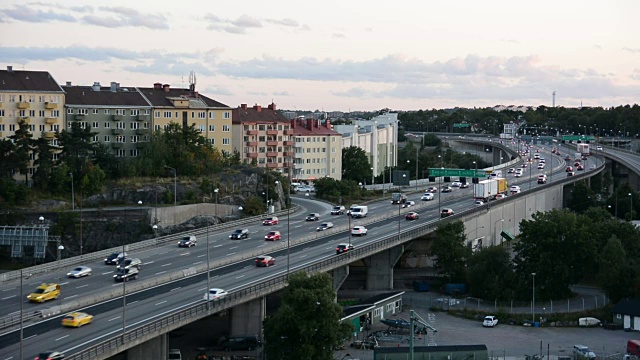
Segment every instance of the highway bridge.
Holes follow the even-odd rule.
[[[281,215],[279,224],[272,227],[262,226],[260,222],[244,225],[252,233],[248,240],[230,240],[228,236],[232,229],[211,227],[205,235],[200,230],[198,247],[179,249],[174,241],[129,251],[129,255],[141,258],[143,262],[140,278],[125,284],[113,282],[113,267],[105,265],[100,258],[67,260],[77,265],[87,265],[93,268],[93,276],[79,279],[65,279],[69,267],[51,269],[46,273],[22,279],[23,290],[16,279],[4,281],[0,287],[0,315],[5,316],[19,312],[43,311],[48,317],[27,322],[21,331],[15,326],[6,329],[0,336],[1,359],[33,358],[39,351],[52,350],[65,352],[67,359],[102,359],[126,351],[148,351],[152,348],[166,348],[166,333],[192,322],[229,309],[242,308],[237,313],[257,314],[250,320],[235,321],[236,331],[242,333],[255,330],[261,323],[260,303],[264,297],[285,287],[288,271],[332,272],[337,289],[348,275],[348,265],[362,259],[367,264],[366,287],[372,290],[383,290],[393,287],[393,266],[406,247],[415,239],[432,232],[441,221],[463,220],[468,228],[474,228],[477,237],[484,235],[495,243],[500,242],[493,221],[500,219],[504,229],[518,235],[517,223],[535,212],[561,207],[564,187],[602,171],[605,164],[600,156],[592,156],[596,169],[579,172],[572,178],[564,174],[565,159],[550,154],[550,147],[545,147],[549,184],[536,184],[538,170],[529,168],[521,179],[508,179],[522,188],[523,192],[482,206],[474,206],[471,189],[457,189],[451,193],[438,193],[434,201],[420,202],[420,192],[408,196],[418,204],[409,210],[390,205],[388,199],[369,204],[369,217],[361,219],[329,215],[330,205],[302,197],[293,201],[302,209],[288,218]],[[26,294],[42,282],[56,282],[62,284],[62,296],[52,304],[32,304],[24,302]],[[77,307],[95,316],[94,324],[78,329],[67,329],[60,326],[61,315]],[[306,222],[304,218],[308,212],[319,212],[323,221],[331,221],[336,225],[331,231],[316,232],[317,222]],[[218,301],[206,302],[201,299],[209,286],[229,290],[229,295]],[[277,266],[266,268],[255,268],[254,257],[263,253],[277,258]],[[369,230],[367,237],[350,238],[348,228],[357,225],[366,225]],[[335,244],[350,241],[355,245],[355,251],[342,255],[335,255]],[[479,140],[475,144],[513,152],[513,145]],[[264,242],[263,237],[268,230],[279,230],[284,238],[276,242]],[[441,207],[453,208],[457,215],[442,220],[438,216]],[[418,221],[405,221],[402,214],[408,211],[418,211],[421,215]],[[514,167],[519,164],[504,163]]]

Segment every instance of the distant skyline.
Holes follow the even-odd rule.
[[[495,105],[552,105],[552,92],[556,90],[556,106],[614,106],[639,103],[640,94],[640,24],[637,20],[640,4],[638,0],[577,0],[525,2],[501,0],[478,1],[462,0],[450,2],[415,1],[376,2],[357,0],[308,3],[289,0],[220,2],[147,0],[129,1],[118,0],[30,1],[5,0],[0,5],[0,67],[11,65],[17,70],[48,70],[60,85],[70,80],[74,85],[108,84],[114,80],[124,86],[149,87],[158,82],[176,87],[188,87],[189,72],[196,71],[198,92],[230,106],[276,103],[279,109],[339,111],[406,110],[459,107],[491,107]]]

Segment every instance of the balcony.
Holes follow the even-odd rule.
[[[258,144],[258,142],[256,141],[247,141],[246,144],[246,146],[257,146]]]
[[[293,135],[294,133],[292,129],[288,129],[290,130],[284,130],[284,135]]]
[[[26,102],[18,102],[17,104],[17,108],[20,109],[29,109],[30,107],[30,103]]]
[[[268,146],[278,146],[278,141],[267,141],[266,144]]]
[[[277,157],[278,155],[278,153],[276,152],[267,152],[266,155],[268,157]]]
[[[115,135],[122,135],[123,133],[123,129],[112,129],[112,134]]]
[[[58,104],[56,103],[49,102],[45,102],[45,109],[49,110],[56,109]]]
[[[278,163],[268,163],[266,164],[267,168],[276,168],[278,167]]]
[[[294,141],[285,141],[283,142],[284,146],[292,146],[294,145]]]
[[[256,152],[248,152],[247,154],[246,152],[246,157],[251,158],[256,158],[258,157],[258,153]]]
[[[295,154],[293,152],[289,151],[285,151],[284,153],[283,151],[283,156],[286,157],[291,157]]]
[[[150,121],[150,115],[144,115],[140,114],[142,115],[137,115],[136,120],[137,121]]]
[[[293,167],[293,163],[287,162],[288,163],[284,163],[283,166],[287,168],[289,168]]]
[[[28,124],[30,123],[30,117],[24,116],[18,118],[18,122],[24,122]]]
[[[55,132],[44,132],[43,135],[45,139],[50,140],[54,139],[55,137]]]
[[[304,153],[302,152],[296,152],[294,156],[295,156],[295,158],[299,159],[304,157]]]
[[[52,117],[46,117],[45,120],[45,124],[50,125],[52,125],[58,123],[58,118]]]
[[[299,163],[295,163],[294,166],[295,169],[303,169],[304,165],[305,164]]]
[[[268,130],[266,131],[267,135],[278,135],[278,130]]]
[[[112,148],[117,149],[122,149],[123,145],[123,143],[117,142],[113,142],[115,143],[111,143]]]
[[[305,147],[304,146],[304,142],[295,142],[294,145],[294,147],[301,148]]]
[[[77,114],[75,115],[74,115],[73,119],[76,120],[84,120],[86,115],[84,114]]]
[[[258,134],[258,130],[247,130],[246,133],[246,135],[256,135]]]
[[[114,121],[122,121],[123,119],[123,115],[112,115],[112,116],[111,120]]]
[[[136,132],[135,130],[136,135],[147,135],[149,133],[149,129],[139,129],[141,128],[137,129],[136,128]]]

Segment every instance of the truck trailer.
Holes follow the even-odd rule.
[[[403,204],[405,203],[407,198],[405,194],[398,192],[393,192],[391,198],[391,204]]]
[[[581,144],[577,144],[577,150],[581,155],[588,156],[590,155],[590,148],[589,144],[583,143],[579,143]]]
[[[496,195],[500,194],[504,194],[508,191],[508,187],[507,182],[505,178],[492,178],[494,179],[489,179],[478,182],[474,188],[474,200],[482,200],[486,202],[490,200],[494,200]]]

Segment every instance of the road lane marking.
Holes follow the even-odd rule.
[[[303,258],[307,257],[307,254],[299,256],[299,258]]]
[[[241,275],[237,277],[235,278],[238,279],[245,277],[244,276],[246,275]]]
[[[64,282],[62,283],[58,284],[60,285],[65,285],[70,283],[68,282]]]
[[[13,356],[9,357],[2,360],[9,360],[13,359]]]
[[[214,248],[220,247],[223,246],[222,244],[220,245],[215,245]]]
[[[4,292],[13,290],[16,288],[8,288],[10,289],[1,290]]]
[[[114,273],[110,271],[111,272],[106,272],[100,274],[102,275],[106,275]]]
[[[178,288],[171,289],[170,292],[172,291],[181,289],[181,287],[176,287]]]
[[[64,336],[63,336],[59,338],[55,339],[55,341],[58,341],[63,339],[69,336],[70,335],[66,335]]]
[[[13,295],[11,296],[2,298],[2,300],[5,300],[13,298],[17,296],[18,295]]]
[[[160,266],[162,267],[171,266],[172,264],[173,263],[170,263],[166,264]]]
[[[24,338],[23,337],[23,341],[25,341],[32,338],[36,337],[38,334],[34,334],[34,335]]]
[[[148,265],[153,263],[156,261],[150,261],[145,263]]]
[[[229,248],[230,250],[238,248],[238,246],[233,247]]]
[[[259,248],[260,247],[264,247],[265,246],[264,242],[263,244],[256,246]]]
[[[205,288],[200,288],[202,289],[198,289],[198,291],[203,291],[207,289]]]
[[[78,296],[77,294],[75,295],[73,295],[65,297],[64,299],[68,299]]]
[[[161,302],[154,304],[157,306],[167,302],[166,299],[165,301],[161,301]]]
[[[165,273],[166,273],[166,271],[163,271],[155,273],[155,275],[159,275]]]
[[[89,285],[87,284],[79,286],[75,287],[78,289],[81,288],[86,287]]]
[[[206,254],[202,254],[202,255],[197,256],[198,258],[206,256]]]
[[[197,265],[198,264],[203,263],[203,261],[201,261],[193,263],[193,265]]]
[[[108,320],[108,322],[110,322],[116,320],[120,318],[120,316],[118,316],[116,317]]]
[[[235,254],[235,252],[231,253],[230,253],[225,256],[230,256]]]
[[[138,300],[134,301],[131,302],[126,304],[127,306],[132,305],[138,302]]]
[[[190,255],[190,252],[188,252],[180,254],[180,256]]]

